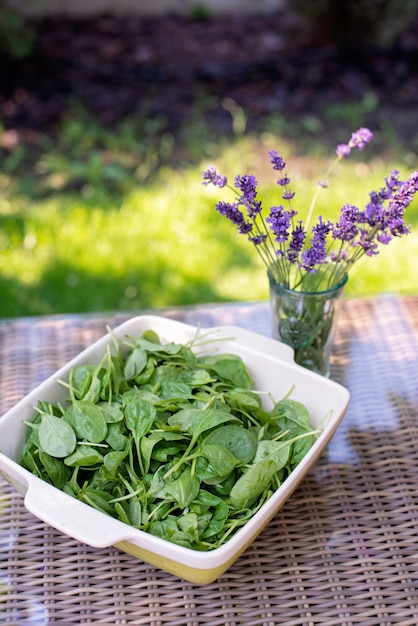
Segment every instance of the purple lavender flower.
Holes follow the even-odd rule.
[[[389,207],[386,215],[385,216],[385,223],[390,234],[397,237],[408,234],[412,228],[404,223],[404,210],[394,204]]]
[[[355,205],[347,204],[340,209],[340,218],[337,223],[333,226],[332,233],[334,239],[344,242],[350,242],[358,235],[358,223],[361,218],[361,214],[358,208]]]
[[[392,202],[403,209],[406,209],[412,201],[415,194],[418,190],[418,171],[414,171],[409,177],[407,181],[398,186],[397,193],[392,197]]]
[[[257,200],[257,179],[252,175],[245,175],[235,177],[235,187],[239,189],[242,193],[238,203],[246,207],[248,216],[253,220],[255,219],[258,214],[262,211],[262,205],[261,201]]]
[[[269,215],[266,219],[266,221],[269,225],[271,230],[275,236],[275,241],[279,243],[283,243],[287,241],[289,237],[289,229],[292,217],[296,214],[295,211],[286,211],[282,205],[271,207]]]
[[[241,176],[237,175],[235,179],[235,187],[239,189],[242,193],[242,204],[251,204],[256,198],[257,192],[256,188],[258,183],[254,175],[245,175]]]
[[[361,150],[371,141],[373,137],[373,133],[369,129],[365,128],[361,128],[354,132],[353,132],[350,140],[348,144],[344,143],[337,146],[336,153],[339,158],[344,158],[348,157],[351,152],[351,149],[354,148]]]
[[[360,234],[360,238],[356,241],[356,245],[360,247],[367,256],[373,256],[378,254],[378,245],[371,236],[370,238],[370,233],[365,229],[363,229]]]
[[[312,246],[304,250],[302,254],[302,261],[301,265],[303,269],[309,273],[316,273],[317,269],[315,266],[321,263],[323,259],[322,260],[322,255],[318,254],[316,248]]]
[[[369,202],[364,213],[366,222],[372,227],[377,227],[380,231],[379,241],[382,243],[388,243],[392,237],[404,235],[410,233],[410,227],[405,225],[404,220],[404,213],[406,208],[412,201],[414,196],[418,189],[418,172],[414,172],[405,183],[399,180],[399,171],[393,170],[389,177],[385,178],[386,186],[378,192],[370,192],[370,202]],[[385,202],[389,203],[385,208]]]
[[[275,170],[282,172],[286,165],[282,157],[278,153],[277,151],[270,151],[269,154],[274,171]],[[281,172],[279,179],[277,180],[277,184],[282,187],[287,187],[290,182],[290,178],[285,174]],[[287,189],[286,189],[281,197],[285,200],[290,200],[294,197],[295,193]]]
[[[242,234],[249,234],[252,230],[253,228],[253,224],[249,222],[245,222],[245,220],[238,228],[239,232]]]
[[[336,152],[339,158],[344,158],[348,157],[351,151],[350,145],[346,144],[341,144],[337,146]]]
[[[319,243],[317,242],[325,243],[326,237],[332,228],[332,224],[330,221],[324,222],[322,216],[319,216],[317,224],[312,227],[313,241]]]
[[[403,183],[399,179],[400,174],[398,170],[392,170],[389,175],[390,176],[384,178],[386,185],[387,193],[387,197],[390,197],[394,191],[395,192]]]
[[[261,201],[255,200],[253,202],[249,203],[246,204],[247,211],[248,215],[251,219],[255,219],[258,214],[261,213],[262,209],[262,205]]]
[[[390,172],[390,176],[385,178],[386,185],[378,191],[373,191],[369,193],[370,200],[365,209],[364,215],[369,225],[373,226],[379,224],[385,211],[384,204],[386,201],[390,199],[403,183],[399,179],[399,173],[396,169]]]
[[[227,182],[227,178],[220,175],[214,166],[211,166],[202,172],[203,180],[203,185],[207,186],[208,184],[212,184],[217,187],[221,188],[226,186]]]
[[[312,239],[311,246],[302,252],[302,261],[303,267],[307,272],[315,273],[317,270],[316,266],[322,264],[326,259],[327,253],[326,242],[327,236],[332,228],[332,222],[324,222],[321,216],[320,216],[316,225],[313,226],[312,231],[313,235]]]
[[[251,232],[252,228],[252,223],[246,222],[244,216],[238,207],[237,203],[231,203],[220,201],[215,205],[215,209],[222,215],[228,218],[232,223],[236,225],[240,233],[245,234]]]
[[[230,203],[223,201],[219,201],[215,206],[215,208],[219,214],[224,216],[231,220],[234,224],[238,224],[244,220],[244,217],[238,207],[237,203]]]
[[[270,157],[272,165],[274,170],[282,171],[286,166],[286,164],[281,156],[279,156],[278,152],[273,150],[268,153]]]
[[[291,200],[295,195],[295,193],[289,190],[287,190],[283,193],[282,198],[282,199],[287,200]]]
[[[377,236],[377,240],[381,243],[385,245],[386,245],[393,239],[392,235],[385,231],[380,233]]]
[[[259,235],[249,236],[249,241],[251,241],[255,246],[263,244],[266,240],[267,239],[267,235],[266,234],[263,234]]]
[[[354,132],[353,132],[350,140],[348,146],[351,148],[356,148],[360,150],[364,150],[362,149],[371,141],[373,137],[373,133],[369,129],[365,128],[361,128]]]
[[[306,237],[306,233],[304,229],[302,219],[298,223],[291,234],[291,238],[289,242],[289,248],[287,253],[287,257],[291,264],[296,262],[303,247]]]

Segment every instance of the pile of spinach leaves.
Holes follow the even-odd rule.
[[[68,389],[68,399],[62,404],[38,403],[33,419],[27,422],[28,430],[20,463],[35,475],[83,502],[127,524],[180,545],[199,550],[209,550],[220,546],[241,526],[246,523],[280,485],[305,455],[315,440],[317,432],[311,429],[308,410],[304,405],[287,397],[279,401],[268,411],[262,407],[261,394],[251,389],[250,375],[242,359],[234,354],[197,355],[198,335],[187,344],[163,343],[154,331],[148,330],[139,338],[128,337],[121,342],[113,336],[114,351],[109,348],[100,364],[77,366],[71,370],[68,382],[58,381]]]

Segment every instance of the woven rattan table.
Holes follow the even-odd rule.
[[[0,478],[0,623],[21,626],[45,626],[55,624],[124,624],[198,626],[353,625],[418,625],[418,297],[399,298],[384,296],[371,299],[346,299],[340,320],[330,376],[350,389],[351,400],[348,412],[327,450],[277,516],[222,578],[204,587],[184,582],[113,548],[95,549],[81,544],[38,521],[25,510],[22,497]],[[0,325],[0,409],[2,414],[39,383],[93,341],[106,333],[105,325],[115,326],[134,314],[70,315],[5,320]],[[263,334],[270,335],[268,303],[206,305],[157,312],[172,318],[201,325],[235,324]]]

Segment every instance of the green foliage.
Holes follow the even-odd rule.
[[[32,52],[34,43],[34,30],[25,17],[8,6],[7,0],[0,0],[0,51],[9,55],[13,58],[21,58],[26,57]]]
[[[211,17],[211,12],[209,7],[203,3],[194,3],[189,10],[189,15],[190,19],[194,20],[205,21]]]

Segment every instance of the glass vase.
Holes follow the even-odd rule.
[[[337,286],[326,291],[308,292],[293,290],[279,285],[269,273],[272,331],[273,337],[285,343],[294,349],[296,363],[326,377],[330,376],[330,359],[334,342],[337,319],[343,298],[347,277]]]

